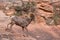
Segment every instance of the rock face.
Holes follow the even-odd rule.
[[[52,17],[54,14],[57,14],[54,16],[54,18],[58,15],[60,14],[59,10],[60,11],[60,6],[59,5],[60,4],[60,1],[57,0],[55,1],[53,0],[53,1],[43,0],[42,2],[39,2],[37,4],[38,11],[40,15],[45,16],[45,17]],[[57,18],[53,20],[56,20],[56,22],[57,24],[60,24],[58,20],[60,20],[60,18],[57,19]],[[55,22],[55,21],[54,22]]]
[[[37,10],[38,12],[36,13],[37,15],[35,15],[36,22],[35,23],[32,23],[29,25],[28,30],[30,31],[27,33],[27,32],[24,33],[21,31],[21,28],[18,26],[16,25],[13,26],[12,31],[5,31],[6,28],[7,27],[7,25],[10,22],[10,18],[9,18],[10,17],[5,15],[5,13],[3,13],[3,11],[0,11],[0,13],[1,15],[0,15],[0,40],[60,40],[60,25],[55,26],[55,25],[52,25],[50,26],[46,24],[46,22],[43,17],[40,16],[41,15],[47,18],[49,17],[52,17],[54,13],[54,11],[52,5],[53,3],[50,2],[50,0],[44,0],[42,1],[42,0],[34,0],[37,1],[37,6],[36,7],[37,7]],[[13,10],[11,9],[11,10],[5,10],[6,11],[6,13],[9,13],[10,16],[10,13],[13,13]],[[27,36],[25,37],[23,36],[23,34],[28,34],[28,37]],[[55,7],[59,3],[60,4],[58,1],[57,4],[54,2]],[[60,24],[59,20],[60,21],[60,19],[58,19],[58,24]],[[57,10],[60,10],[58,7]],[[1,1],[1,0],[0,0]],[[14,1],[15,1],[15,0]],[[54,0],[55,1],[55,0]],[[57,1],[57,0],[56,0]]]

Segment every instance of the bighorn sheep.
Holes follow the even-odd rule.
[[[11,30],[13,25],[15,24],[21,27],[22,27],[23,33],[24,31],[24,29],[28,32],[27,26],[31,23],[32,20],[34,20],[34,15],[32,14],[30,14],[30,17],[27,17],[27,16],[24,18],[16,16],[15,15],[12,19],[11,17],[11,22],[7,25],[7,29],[6,30],[8,29],[8,25],[10,25],[10,30]]]

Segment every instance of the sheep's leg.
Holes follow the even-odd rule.
[[[8,28],[10,24],[11,23],[7,24],[7,30]]]
[[[5,29],[6,31],[9,30],[9,25],[12,23],[8,23],[10,24],[7,24],[7,28]]]
[[[24,32],[25,34],[24,30],[25,31],[23,26],[22,28],[24,38],[25,36]]]
[[[25,29],[28,33],[28,30],[25,26]]]
[[[12,29],[12,25],[13,27],[14,23],[11,23],[10,28],[11,31]]]
[[[15,24],[12,22],[8,24],[6,30],[7,31],[8,31],[12,30],[12,26]],[[10,24],[10,28],[9,26]]]
[[[26,33],[28,37],[28,29],[25,27]]]
[[[28,37],[28,29],[26,27],[22,27],[23,35],[25,37],[26,35],[25,35],[25,30],[26,30],[26,32]],[[24,30],[24,29],[26,29]]]

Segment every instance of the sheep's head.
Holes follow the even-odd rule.
[[[32,19],[34,22],[35,18],[34,14],[30,14],[31,21]]]

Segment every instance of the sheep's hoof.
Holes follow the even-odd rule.
[[[7,28],[4,30],[10,32],[11,30]]]
[[[26,37],[24,34],[23,37]]]
[[[23,37],[28,37],[28,35],[23,35]]]
[[[5,31],[9,32],[14,33],[13,30],[6,28]]]

